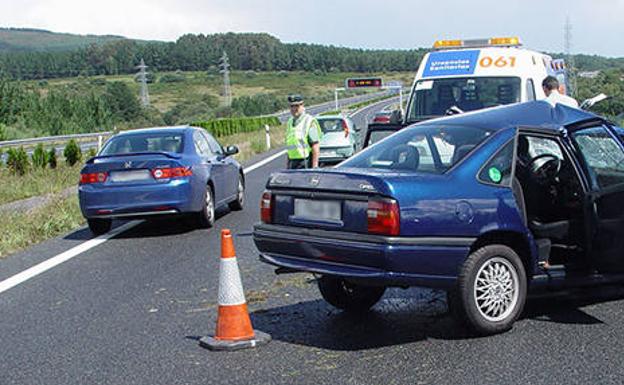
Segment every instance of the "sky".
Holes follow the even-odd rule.
[[[174,41],[185,33],[266,32],[285,42],[315,43],[356,48],[382,48],[395,49],[428,48],[436,39],[453,38],[480,38],[496,36],[519,36],[526,47],[551,52],[564,52],[564,28],[566,17],[570,19],[572,27],[571,52],[624,58],[624,0],[529,0],[517,1],[495,0],[341,0],[109,0],[103,1],[81,0],[0,0],[0,27],[26,27],[81,34],[111,34],[140,39]]]

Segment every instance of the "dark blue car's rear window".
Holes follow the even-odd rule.
[[[434,125],[421,125],[404,129],[354,156],[350,159],[342,163],[339,167],[386,169],[401,171],[409,171],[441,174],[457,163],[492,134],[492,130],[475,127]]]
[[[103,149],[100,155],[112,155],[130,153],[153,151],[160,151],[176,153],[181,153],[183,149],[183,133],[138,133],[136,134],[126,134],[113,137],[106,145]]]

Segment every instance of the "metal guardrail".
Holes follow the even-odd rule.
[[[22,146],[26,146],[34,144],[43,143],[68,141],[74,139],[92,138],[96,139],[101,136],[109,136],[113,134],[113,131],[108,131],[104,132],[101,132],[78,134],[42,137],[23,139],[3,141],[0,141],[0,148]],[[378,93],[373,93],[366,95],[357,95],[342,99],[339,101],[348,103],[352,100],[362,98],[362,96],[364,100],[376,98],[385,93],[383,91]],[[282,111],[266,116],[280,116],[290,112],[288,110]],[[311,106],[309,108],[319,107],[334,103],[330,101]]]
[[[41,143],[45,143],[59,141],[67,141],[73,139],[93,138],[96,139],[101,136],[108,136],[112,134],[112,131],[107,131],[105,132],[88,133],[82,134],[77,134],[54,136],[23,139],[4,141],[0,141],[0,148],[7,147],[21,146],[34,144]]]

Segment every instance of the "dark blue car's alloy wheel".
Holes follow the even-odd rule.
[[[491,322],[497,322],[505,319],[512,313],[516,306],[518,301],[518,289],[519,281],[517,272],[513,265],[507,260],[503,258],[497,257],[489,260],[484,263],[478,271],[476,277],[474,285],[474,299],[476,303],[476,307],[484,318]]]

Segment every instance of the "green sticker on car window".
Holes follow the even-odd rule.
[[[502,175],[500,170],[499,169],[495,167],[491,167],[488,171],[489,177],[494,183],[500,183],[502,179]]]

